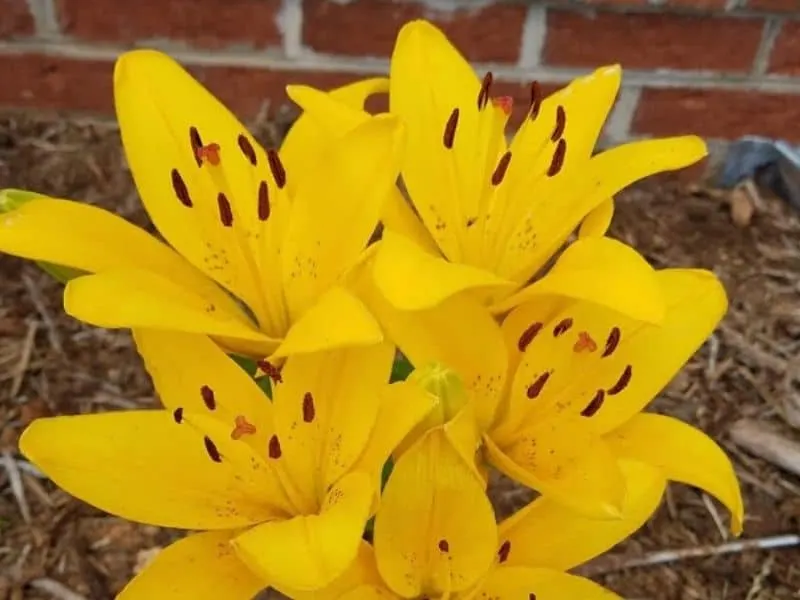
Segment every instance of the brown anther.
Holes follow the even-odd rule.
[[[513,98],[509,96],[501,96],[499,97],[492,98],[492,102],[493,106],[500,108],[504,113],[507,116],[511,114],[513,107]]]
[[[449,542],[445,539],[441,539],[438,543],[438,547],[441,552],[449,552]]]
[[[483,110],[488,102],[490,95],[491,88],[493,80],[493,76],[492,72],[487,72],[483,78],[481,86],[477,100],[477,105],[479,110]]]
[[[171,174],[172,187],[176,196],[183,205],[187,207],[192,207],[193,205],[192,201],[189,195],[188,189],[185,183],[177,169],[172,169]]]
[[[277,435],[273,434],[270,439],[268,443],[268,453],[269,457],[273,459],[277,459],[281,457],[282,453],[281,446]]]
[[[593,352],[597,351],[597,344],[587,331],[580,331],[578,334],[578,338],[573,347],[573,352],[579,353],[584,351]]]
[[[498,550],[498,559],[499,563],[503,563],[507,561],[511,548],[511,543],[509,540],[505,540]]]
[[[313,397],[311,392],[304,393],[302,409],[304,422],[309,423],[313,422],[315,415],[315,406]]]
[[[602,390],[597,390],[597,391],[590,402],[587,405],[581,412],[581,416],[586,417],[591,417],[597,413],[602,406],[605,398],[605,392]]]
[[[542,93],[541,87],[538,81],[532,81],[530,89],[530,101],[529,118],[534,121],[538,116],[541,109],[542,99],[543,94]]]
[[[612,387],[607,390],[608,395],[614,395],[618,394],[624,390],[630,382],[632,375],[632,365],[627,365],[623,371],[619,379]]]
[[[491,177],[491,184],[494,186],[498,186],[503,181],[509,166],[513,154],[508,150],[501,157]]]
[[[220,145],[216,143],[212,143],[210,144],[201,146],[196,149],[196,158],[200,164],[208,163],[213,166],[218,166],[220,163]]]
[[[183,413],[184,409],[181,407],[177,407],[173,412],[173,417],[174,421],[178,424],[181,424],[183,420]]]
[[[258,192],[258,217],[260,221],[265,221],[269,218],[271,210],[270,206],[268,186],[266,181],[262,180],[259,185]]]
[[[251,164],[253,166],[257,166],[257,156],[254,148],[246,135],[240,134],[237,139],[238,145],[241,151]]]
[[[287,177],[285,169],[282,163],[277,150],[273,149],[269,149],[267,152],[267,156],[270,169],[277,186],[280,190],[286,185]]]
[[[518,348],[520,352],[525,352],[527,348],[536,336],[541,331],[545,324],[537,322],[530,325],[521,335],[518,341]]]
[[[559,140],[563,134],[565,129],[566,123],[566,113],[563,106],[559,105],[556,110],[556,124],[551,136],[551,141],[555,142]]]
[[[247,421],[245,416],[237,415],[234,420],[234,428],[231,433],[231,437],[233,440],[237,440],[246,435],[254,435],[257,431],[256,427]]]
[[[530,594],[529,592],[529,596],[528,600],[537,600],[537,598],[536,594],[531,592]]]
[[[204,442],[205,448],[209,456],[213,461],[218,463],[222,461],[222,457],[218,449],[212,440],[208,436],[204,436]]]
[[[203,145],[198,129],[196,127],[192,126],[189,131],[192,154],[194,156],[198,166],[202,166],[202,161],[198,155],[198,151]]]
[[[281,370],[270,362],[266,360],[258,360],[257,365],[273,382],[278,383],[283,383],[282,377]]]
[[[566,140],[562,138],[559,139],[550,165],[547,172],[547,177],[553,177],[559,173],[563,167],[567,146]]]
[[[542,391],[544,387],[550,376],[551,372],[549,371],[544,371],[527,389],[526,394],[529,399],[534,399],[538,397]]]
[[[224,227],[231,227],[233,224],[233,212],[229,201],[224,193],[220,192],[217,197],[220,220]]]
[[[460,112],[458,108],[454,108],[447,120],[443,134],[443,144],[446,149],[452,149],[453,146],[459,118]]]
[[[573,323],[573,318],[563,318],[560,322],[556,324],[553,330],[553,336],[558,337],[562,335],[568,331],[572,327]]]
[[[207,385],[203,385],[200,389],[201,396],[205,405],[208,409],[212,411],[216,409],[216,402],[214,393],[212,389]]]
[[[603,358],[611,355],[616,349],[620,342],[621,336],[621,330],[616,326],[612,328],[606,341],[605,348],[602,354]]]

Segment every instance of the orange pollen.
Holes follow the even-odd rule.
[[[588,332],[580,331],[578,334],[578,339],[575,343],[573,347],[573,352],[579,353],[583,351],[594,352],[597,350],[597,345]]]
[[[510,115],[513,107],[513,98],[509,96],[502,96],[498,97],[492,98],[492,104],[496,107],[501,108],[506,116]]]
[[[230,437],[234,440],[238,440],[245,435],[254,435],[257,431],[255,426],[248,422],[244,416],[239,415],[235,417],[235,425],[233,430]]]
[[[196,148],[196,156],[199,162],[204,163],[206,162],[213,166],[218,166],[220,163],[220,146],[216,143],[212,143]]]

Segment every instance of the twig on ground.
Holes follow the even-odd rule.
[[[30,523],[31,519],[30,510],[25,496],[25,492],[20,471],[10,452],[6,451],[0,455],[0,461],[7,472],[11,491],[17,502],[23,519],[25,523]]]
[[[702,500],[705,507],[711,515],[712,519],[720,534],[721,539],[726,542],[729,538],[729,533],[723,522],[718,510],[711,499],[706,493],[701,493]]]
[[[580,574],[586,576],[597,576],[634,567],[649,566],[665,564],[693,558],[698,558],[735,553],[739,553],[750,550],[770,550],[800,546],[800,535],[790,534],[776,536],[729,542],[717,545],[704,545],[685,549],[657,551],[638,557],[631,557],[608,555],[584,566],[580,570]]]
[[[28,326],[19,361],[14,370],[14,375],[12,381],[10,396],[12,398],[16,397],[21,387],[23,379],[28,367],[34,346],[36,332],[39,324],[35,321],[29,321]]]
[[[46,577],[31,580],[29,585],[36,589],[47,593],[59,600],[88,600],[85,596],[79,594],[57,581]]]
[[[32,302],[47,330],[48,338],[52,348],[59,354],[63,354],[63,348],[58,330],[52,317],[46,306],[39,289],[35,282],[27,275],[23,273],[22,280],[28,292]]]
[[[751,419],[741,419],[731,426],[730,434],[732,441],[751,453],[789,472],[800,476],[800,444],[784,437],[770,427]]]

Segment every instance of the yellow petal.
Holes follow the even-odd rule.
[[[278,346],[278,342],[261,333],[247,321],[243,314],[227,312],[211,300],[200,296],[168,279],[149,271],[125,269],[107,271],[74,279],[67,284],[64,295],[64,306],[67,313],[78,319],[100,327],[111,328],[145,328],[200,333],[258,343],[265,351],[262,355],[267,355]]]
[[[500,567],[493,570],[481,588],[481,597],[508,600],[524,598],[539,600],[622,600],[619,596],[588,579],[549,569],[517,567]]]
[[[513,335],[507,322],[506,336],[525,348],[512,384],[509,399],[496,432],[497,437],[511,435],[521,422],[538,422],[566,416],[583,418],[596,433],[602,434],[616,427],[641,410],[662,389],[709,335],[725,311],[726,299],[722,285],[712,273],[698,270],[669,269],[655,273],[666,307],[665,317],[659,326],[633,320],[599,306],[585,302],[566,303],[554,317],[547,307],[539,308],[534,301],[520,306],[508,318],[516,329]]]
[[[389,83],[387,78],[372,78],[352,83],[332,90],[326,93],[307,86],[299,85],[287,85],[287,95],[304,111],[292,125],[281,145],[281,158],[288,169],[305,173],[317,163],[324,152],[329,141],[340,137],[369,118],[363,110],[366,100],[372,95],[388,92]],[[288,188],[293,195],[297,189],[297,180],[288,180]],[[341,104],[341,110],[337,111]]]
[[[435,398],[413,382],[404,381],[385,386],[381,391],[379,397],[380,404],[374,427],[364,450],[354,468],[380,477],[382,467],[395,449],[406,436],[435,406]]]
[[[329,92],[332,97],[341,102],[351,107],[363,109],[366,102],[371,96],[379,94],[388,94],[389,90],[389,82],[388,78],[382,77],[376,77],[354,82],[334,89]]]
[[[659,505],[666,486],[666,479],[659,469],[640,462],[621,460],[620,466],[626,482],[626,493],[617,519],[596,519],[578,514],[552,498],[538,498],[501,523],[499,528],[500,560],[508,566],[544,567],[559,570],[569,570],[605,552],[630,536],[647,522]]]
[[[429,254],[413,243],[399,235],[386,231],[376,250],[373,271],[377,287],[390,303],[399,310],[414,311],[433,308],[446,299],[462,291],[479,288],[485,291],[509,289],[513,284],[497,277],[490,272],[463,264],[451,263],[444,259]]]
[[[530,164],[536,153],[552,135],[556,123],[555,118],[557,107],[561,106],[566,117],[562,137],[568,140],[570,159],[580,163],[591,157],[606,120],[615,102],[622,78],[622,68],[618,65],[602,66],[589,74],[575,79],[570,84],[545,98],[542,103],[539,114],[535,119],[528,119],[514,138],[511,147],[512,152],[527,159],[522,164]],[[509,169],[507,181],[515,185],[519,177],[520,183],[531,174],[518,163],[516,169]]]
[[[690,165],[707,155],[706,145],[699,137],[687,136],[634,142],[617,147],[599,154],[580,167],[579,171],[541,180],[536,184],[535,193],[540,200],[530,205],[529,210],[514,221],[515,229],[498,240],[504,250],[502,257],[497,266],[497,273],[520,282],[528,281],[559,248],[586,215],[620,190],[637,181],[655,173],[677,169]]]
[[[303,111],[302,115],[292,127],[282,150],[288,142],[290,149],[296,144],[299,155],[301,140],[304,154],[310,150],[319,152],[324,151],[319,141],[320,137],[330,139],[340,139],[346,134],[370,120],[370,114],[364,111],[364,102],[367,96],[360,102],[354,97],[363,94],[371,95],[373,82],[380,87],[387,86],[388,92],[388,80],[380,78],[355,83],[349,92],[345,93],[346,98],[336,91],[325,92],[306,85],[287,85],[287,94]],[[300,129],[295,131],[299,123]],[[318,153],[317,159],[323,155]]]
[[[607,442],[619,456],[647,463],[659,468],[668,479],[688,484],[699,488],[714,496],[728,508],[732,518],[731,529],[735,535],[741,534],[743,519],[743,500],[733,465],[725,453],[715,441],[700,430],[673,418],[662,415],[644,413],[635,416],[622,426],[606,436]]]
[[[358,286],[359,294],[382,325],[388,338],[396,344],[413,365],[422,366],[433,363],[439,363],[453,370],[461,376],[467,391],[473,396],[476,413],[481,429],[487,427],[491,421],[505,381],[507,359],[504,340],[497,324],[484,307],[470,297],[462,294],[451,297],[433,309],[411,312],[395,310],[382,296],[368,278],[363,278]]]
[[[223,597],[235,600],[250,600],[259,592],[267,587],[266,583],[249,570],[233,551],[230,541],[235,532],[229,531],[218,531],[190,535],[160,551],[153,561],[129,583],[117,596],[117,600],[150,600],[158,598],[168,598],[178,600],[217,600]]]
[[[493,311],[504,312],[523,302],[554,295],[593,303],[604,306],[636,320],[658,323],[664,318],[664,299],[655,272],[642,255],[626,244],[607,237],[589,237],[580,239],[569,245],[549,272],[541,279],[494,306]]]
[[[211,300],[227,311],[240,312],[233,301],[210,279],[204,275],[173,250],[146,232],[112,213],[91,205],[77,202],[41,197],[23,204],[14,211],[0,215],[0,251],[30,259],[56,263],[91,273],[122,268],[132,268],[145,270],[160,274],[177,284]]]
[[[494,555],[497,534],[493,511],[480,481],[451,445],[441,429],[433,429],[398,460],[383,493],[382,504],[375,521],[374,545],[379,571],[388,587],[398,595],[409,598],[427,594],[438,595],[446,591],[456,592],[465,590],[477,582],[488,570]]]
[[[614,200],[609,198],[587,214],[587,215],[581,223],[578,233],[579,238],[594,237],[599,237],[605,235],[609,228],[613,218],[615,207]]]
[[[364,527],[369,517],[373,491],[370,477],[363,473],[352,472],[331,487],[319,513],[261,524],[236,537],[232,542],[240,556],[251,569],[275,586],[304,591],[309,591],[325,587],[343,574],[356,557]]]
[[[595,436],[579,423],[563,420],[555,422],[539,424],[518,431],[511,442],[500,445],[488,435],[483,438],[490,462],[508,476],[580,514],[599,519],[618,518],[625,495],[625,482],[616,457],[602,439]]]
[[[341,348],[379,344],[384,338],[380,325],[362,302],[345,288],[337,286],[329,289],[294,323],[281,344],[272,356],[281,357]]]
[[[262,460],[245,444],[232,442],[226,428],[204,426],[201,432],[192,422],[203,420],[198,416],[184,413],[183,418],[175,417],[172,411],[150,410],[51,418],[34,421],[20,438],[21,451],[59,486],[69,493],[105,511],[133,521],[168,527],[191,529],[227,529],[257,523],[281,514],[271,506],[270,489],[275,489],[272,474]]]
[[[709,271],[686,269],[667,269],[657,273],[667,307],[665,319],[659,326],[645,326],[627,336],[623,328],[622,339],[616,351],[607,359],[609,368],[621,371],[624,365],[631,364],[634,368],[630,384],[610,402],[606,403],[593,420],[594,426],[600,431],[610,431],[643,409],[669,382],[705,341],[722,318],[727,309],[726,293],[719,279]]]
[[[248,375],[208,337],[202,335],[146,329],[136,329],[133,334],[137,349],[165,408],[172,410],[179,408],[192,413],[208,413],[258,452],[263,452],[274,430],[272,404],[265,400],[265,394]]]
[[[276,589],[281,593],[294,600],[339,600],[345,595],[363,586],[373,586],[381,588],[382,592],[390,594],[383,584],[376,564],[374,550],[368,542],[362,541],[359,546],[356,556],[344,573],[327,586],[321,589],[310,592],[290,589],[278,586]]]
[[[391,600],[401,598],[382,586],[378,585],[362,585],[340,596],[338,600]]]
[[[373,346],[323,353],[291,356],[282,369],[283,382],[275,386],[273,403],[275,414],[276,433],[281,449],[280,461],[291,476],[293,482],[312,503],[320,501],[328,488],[353,466],[365,450],[377,419],[381,396],[388,385],[395,348],[388,343]]]
[[[398,119],[384,115],[371,118],[331,145],[312,173],[300,183],[293,201],[289,227],[281,258],[286,298],[293,320],[306,311],[325,290],[336,283],[356,262],[376,228],[384,205],[396,182],[403,143],[403,130]]]
[[[399,189],[395,188],[385,204],[381,219],[384,226],[384,232],[388,231],[398,234],[411,241],[422,250],[434,256],[440,256],[439,250],[435,242],[419,217],[415,212],[412,206]]]
[[[325,93],[308,86],[294,85],[287,86],[287,95],[303,109],[303,113],[292,126],[281,148],[281,156],[287,165],[302,165],[303,172],[312,169],[324,154],[326,140],[339,139],[370,118],[363,108],[367,96],[388,91],[388,79],[377,78],[360,81]],[[386,228],[403,235],[433,254],[438,254],[438,248],[422,222],[398,188],[393,187],[383,209],[381,220]]]
[[[277,238],[282,232],[272,226],[286,216],[284,184],[276,181],[265,152],[239,121],[182,67],[168,56],[152,50],[135,50],[124,54],[118,59],[114,73],[115,106],[127,159],[143,202],[155,225],[168,242],[196,266],[244,301],[276,335],[279,324],[275,311],[283,311],[280,294],[273,293],[278,282],[272,261],[262,262],[261,237]],[[270,203],[269,220],[260,219],[259,191],[262,182],[266,185]],[[219,160],[197,160],[197,142],[206,145],[217,144],[215,153]],[[262,268],[270,284],[262,286]],[[272,303],[273,317],[267,306]]]
[[[574,168],[583,178],[583,168],[591,155],[608,114],[616,98],[622,75],[620,66],[607,66],[572,81],[569,85],[544,99],[535,118],[526,118],[511,142],[512,159],[501,188],[504,193],[499,196],[500,202],[492,219],[487,225],[490,252],[499,259],[505,253],[511,234],[528,212],[536,213],[540,205],[547,202],[547,196],[539,192],[548,178],[546,174],[550,167],[558,144],[565,139],[567,150],[559,178],[570,180],[569,171]],[[539,245],[542,231],[534,235],[531,229],[528,236],[520,235],[518,239]],[[553,139],[556,128],[562,128],[559,136]],[[564,119],[559,126],[559,112]]]
[[[403,181],[419,214],[444,254],[451,260],[458,261],[463,253],[461,238],[466,230],[467,219],[476,215],[466,213],[467,208],[477,208],[479,194],[484,191],[484,185],[468,185],[483,176],[484,157],[489,148],[477,146],[480,111],[477,105],[481,84],[470,65],[450,43],[441,31],[426,21],[417,20],[406,24],[399,32],[390,65],[390,111],[402,118],[408,129],[408,144],[402,167]],[[442,137],[455,108],[459,110],[453,145],[448,149]]]

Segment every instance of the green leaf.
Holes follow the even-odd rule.
[[[27,202],[39,198],[44,197],[44,195],[25,190],[8,188],[0,190],[0,214],[10,212],[20,207]],[[84,271],[61,265],[36,260],[36,264],[44,271],[59,282],[64,283],[79,276],[86,274]]]
[[[390,456],[383,467],[381,477],[381,490],[382,492],[393,470],[394,463]]]
[[[256,361],[253,360],[247,357],[235,354],[231,354],[229,355],[249,376],[254,377],[256,373],[258,367]]]
[[[397,351],[390,379],[390,383],[394,383],[400,381],[404,381],[414,369],[413,365],[409,362],[407,358]]]
[[[8,188],[0,190],[0,213],[7,213],[18,208],[27,202],[37,198],[44,197],[44,195],[25,190]]]
[[[255,380],[257,384],[265,393],[270,400],[272,400],[272,384],[270,376],[264,376],[256,379]]]

